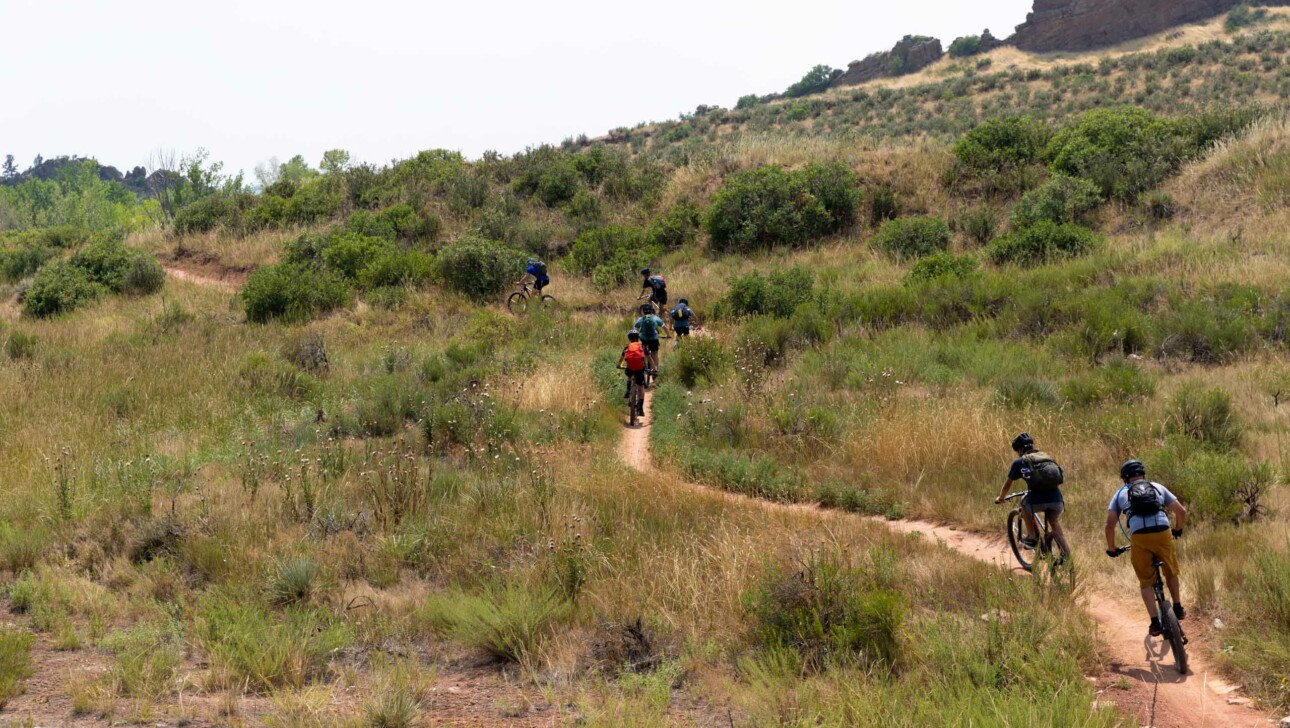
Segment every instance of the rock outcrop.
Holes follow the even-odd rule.
[[[1025,23],[1017,27],[1012,43],[1022,50],[1040,52],[1089,50],[1153,34],[1175,26],[1214,17],[1240,4],[1241,0],[1035,0],[1035,4]]]
[[[864,59],[852,62],[845,73],[837,79],[834,85],[855,85],[879,78],[899,76],[915,72],[939,60],[944,54],[941,42],[934,38],[919,36],[906,36],[890,51],[872,54]]]

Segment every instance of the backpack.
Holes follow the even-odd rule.
[[[1153,482],[1145,480],[1140,480],[1129,485],[1127,494],[1129,503],[1128,514],[1132,517],[1148,517],[1160,514],[1162,507],[1160,495]]]
[[[666,282],[662,275],[653,275],[648,280],[649,286],[655,290],[666,290]]]
[[[673,310],[673,318],[678,323],[683,323],[687,324],[692,312],[687,306],[679,305]]]
[[[655,316],[643,316],[637,323],[636,327],[640,334],[641,340],[656,340],[659,335]]]
[[[646,365],[646,355],[643,347],[640,342],[633,342],[628,345],[624,351],[623,358],[628,369],[632,371],[639,371],[645,369]]]
[[[529,273],[538,278],[544,277],[548,275],[547,267],[545,263],[541,261],[537,261],[533,266],[530,266]]]
[[[1036,451],[1025,455],[1021,458],[1031,474],[1026,480],[1029,487],[1033,490],[1053,490],[1064,484],[1064,470],[1052,457],[1045,453]]]

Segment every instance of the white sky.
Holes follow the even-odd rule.
[[[273,155],[284,160],[299,152],[315,166],[326,149],[346,148],[360,161],[384,162],[435,147],[457,149],[474,158],[489,148],[511,153],[530,145],[673,117],[704,103],[731,107],[739,95],[783,90],[818,62],[840,67],[873,51],[887,49],[904,34],[934,35],[944,42],[988,28],[1002,38],[1024,19],[1031,0],[910,0],[891,2],[824,0],[656,0],[648,4],[584,0],[479,0],[459,2],[395,0],[226,0],[198,3],[179,0],[0,0],[0,155],[13,154],[24,170],[36,155],[81,154],[127,170],[160,148],[186,152],[204,146],[231,171],[246,170]]]

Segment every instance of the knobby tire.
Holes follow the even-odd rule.
[[[1017,560],[1024,570],[1032,571],[1032,562],[1027,560],[1025,556],[1025,548],[1021,542],[1025,532],[1024,527],[1024,515],[1020,508],[1009,513],[1007,521],[1007,527],[1008,541]]]
[[[516,292],[511,294],[507,301],[508,310],[514,315],[522,315],[527,312],[528,300],[527,295],[521,292]]]

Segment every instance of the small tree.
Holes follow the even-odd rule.
[[[14,159],[14,155],[6,155],[2,170],[0,170],[0,179],[7,183],[15,182],[19,174]]]
[[[818,65],[813,68],[800,80],[785,91],[785,95],[791,97],[799,97],[821,92],[827,89],[834,80],[841,75],[841,71],[834,69],[827,65]]]
[[[326,174],[331,175],[344,173],[351,166],[351,155],[347,151],[339,149],[325,151],[319,168]]]

